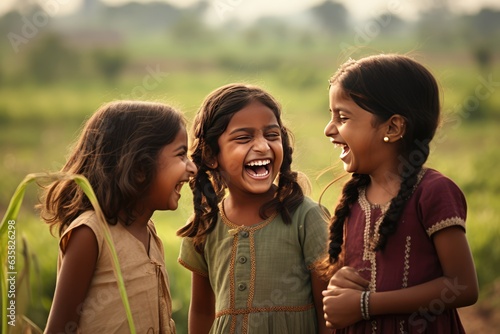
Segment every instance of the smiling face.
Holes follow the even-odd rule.
[[[181,197],[180,192],[183,185],[191,177],[195,175],[197,171],[195,164],[187,158],[187,133],[183,126],[178,132],[173,142],[163,147],[158,156],[156,176],[151,185],[144,201],[145,205],[152,211],[159,210],[175,210],[178,206],[178,201]]]
[[[218,144],[220,151],[217,157],[217,164],[230,192],[237,192],[255,194],[265,193],[270,190],[283,162],[283,150],[281,129],[272,110],[258,101],[254,101],[235,113],[224,132],[218,139]]]
[[[333,84],[330,88],[329,95],[329,99],[331,118],[325,129],[325,135],[330,138],[331,142],[342,149],[340,157],[344,164],[344,169],[349,173],[371,174],[377,169],[388,162],[387,156],[385,152],[387,144],[383,142],[384,132],[384,126],[378,122],[374,115],[358,106],[352,99],[348,98],[341,88],[338,84]]]

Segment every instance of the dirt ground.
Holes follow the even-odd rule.
[[[459,309],[458,311],[460,315],[462,323],[466,332],[471,334],[478,333],[498,333],[500,326],[500,279],[498,279],[486,292],[480,300],[476,304],[469,307]]]

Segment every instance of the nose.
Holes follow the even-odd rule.
[[[264,136],[260,136],[256,137],[254,142],[253,149],[258,152],[267,152],[270,148],[269,144],[267,140]]]
[[[338,130],[333,121],[331,119],[326,126],[324,130],[324,132],[325,136],[330,137],[334,136],[334,135],[338,134]]]
[[[191,176],[197,175],[196,174],[198,170],[194,162],[189,159],[188,158],[187,166],[186,164],[186,169],[190,175]]]

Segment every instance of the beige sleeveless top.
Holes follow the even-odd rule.
[[[148,225],[150,236],[150,244],[149,255],[145,250],[144,245],[130,233],[121,224],[109,225],[111,234],[118,257],[135,326],[137,333],[159,334],[175,334],[175,324],[171,317],[172,313],[171,300],[168,278],[165,266],[163,245],[156,233],[153,222],[151,220]],[[91,228],[95,235],[98,243],[99,251],[94,275],[85,300],[80,309],[79,333],[129,333],[130,331],[124,307],[119,292],[116,278],[113,269],[111,254],[105,242],[103,228],[94,211],[87,211],[74,220],[61,236],[58,266],[58,275],[65,250],[73,229],[84,224]]]

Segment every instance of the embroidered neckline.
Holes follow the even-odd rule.
[[[273,221],[274,219],[278,214],[279,213],[275,212],[266,219],[260,222],[250,226],[242,225],[237,224],[229,220],[225,213],[224,206],[224,200],[223,200],[218,204],[220,214],[222,219],[222,222],[226,225],[232,229],[228,232],[234,231],[232,232],[236,233],[243,230],[250,231],[254,231],[263,228]]]
[[[378,242],[380,237],[379,230],[380,226],[391,203],[391,201],[384,204],[371,204],[366,197],[366,187],[364,187],[359,189],[358,202],[365,216],[365,224],[363,236],[363,253],[362,260],[370,262],[371,277],[369,287],[370,291],[375,292],[376,290],[376,278],[377,274],[376,272],[377,268],[376,261],[376,253],[373,248]],[[413,188],[412,193],[413,194],[428,169],[426,168],[422,168],[417,175],[417,181]],[[380,215],[374,223],[372,230],[371,218],[372,210],[380,210]]]

